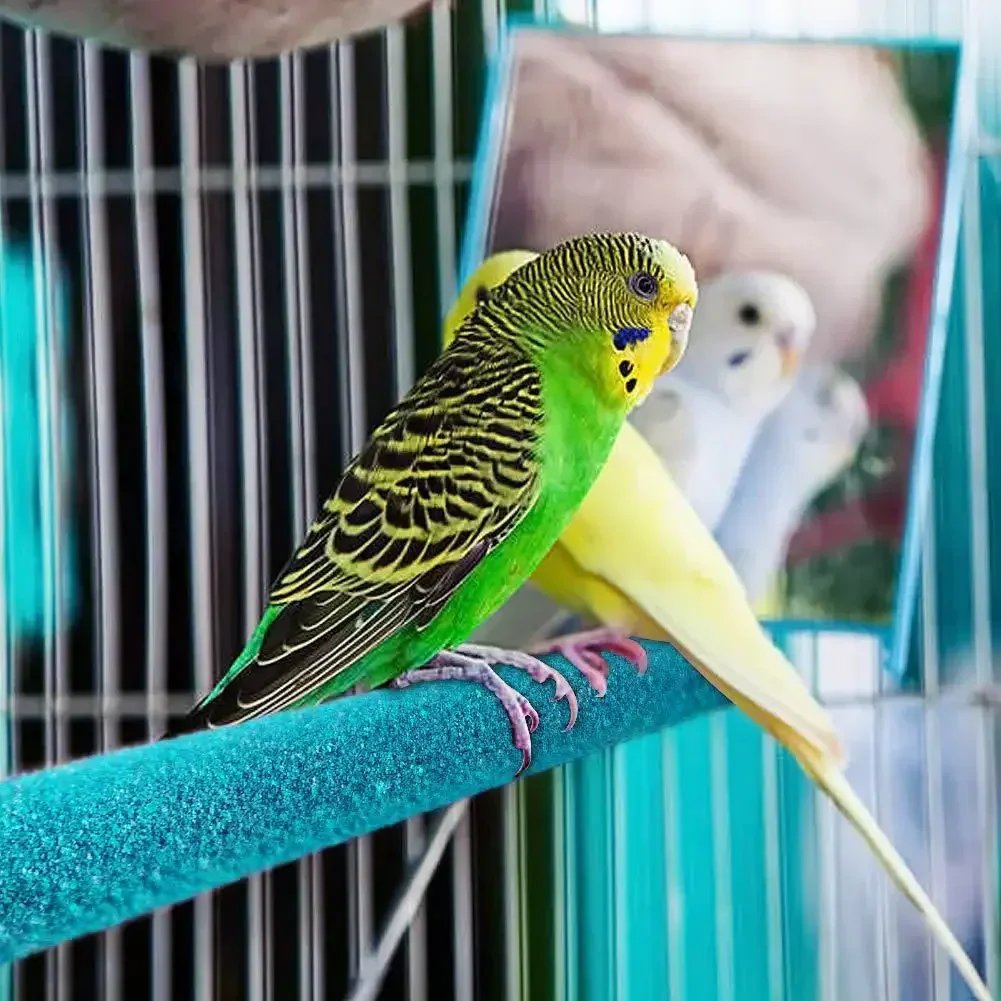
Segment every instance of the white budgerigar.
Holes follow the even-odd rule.
[[[788,544],[813,498],[852,462],[869,427],[869,415],[863,391],[855,380],[832,365],[806,365],[783,403],[763,424],[747,458],[727,508],[714,534],[743,582],[753,605],[764,599],[785,556]]]
[[[782,274],[764,271],[735,271],[719,275],[703,284],[686,355],[676,369],[658,380],[644,404],[633,411],[630,420],[653,447],[704,524],[713,530],[723,513],[760,425],[787,395],[816,327],[816,314],[810,297],[800,285]]]

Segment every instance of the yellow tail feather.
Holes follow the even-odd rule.
[[[825,761],[813,762],[800,760],[804,769],[828,795],[840,811],[860,834],[877,857],[895,884],[925,919],[932,933],[949,956],[978,1001],[993,1001],[989,990],[942,916],[847,780],[843,773]]]

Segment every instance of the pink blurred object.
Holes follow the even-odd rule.
[[[813,299],[820,322],[810,350],[813,360],[834,362],[866,355],[887,275],[912,255],[931,214],[927,149],[891,61],[870,47],[842,44],[792,44],[685,41],[663,37],[608,37],[526,31],[520,35],[498,198],[492,213],[492,249],[547,246],[574,233],[606,229],[635,229],[671,240],[686,250],[702,279],[729,269],[764,268],[785,273],[803,285]]]
[[[193,56],[207,61],[273,56],[293,49],[319,46],[389,24],[428,4],[428,0],[1,0],[0,9],[4,17],[28,27],[39,28],[117,46]]]

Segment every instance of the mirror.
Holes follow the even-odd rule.
[[[943,330],[929,338],[959,65],[958,46],[892,47],[850,43],[704,40],[644,35],[600,35],[532,26],[511,31],[476,172],[466,259],[471,267],[490,252],[518,248],[538,250],[587,230],[637,230],[670,240],[691,256],[702,288],[688,354],[631,419],[653,445],[736,566],[761,618],[887,626],[893,617],[910,510],[911,472],[927,351],[941,351]]]

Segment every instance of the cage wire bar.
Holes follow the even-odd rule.
[[[218,68],[120,53],[4,25],[1,30],[0,300],[6,302],[7,251],[21,245],[32,260],[45,612],[42,635],[24,635],[11,620],[8,575],[0,579],[0,626],[5,669],[3,772],[16,771],[155,736],[216,678],[257,620],[265,590],[343,462],[437,351],[439,319],[455,291],[456,255],[481,99],[483,62],[514,9],[602,25],[607,3],[436,3],[429,16],[320,51]],[[397,998],[514,999],[578,997],[583,957],[554,893],[572,902],[578,877],[563,853],[582,804],[572,773],[563,769],[406,824],[20,963],[0,976],[0,999],[286,999]],[[967,191],[959,291],[964,306],[957,336],[966,478],[960,496],[936,494],[924,544],[921,601],[925,807],[930,827],[930,885],[936,899],[948,898],[939,702],[954,681],[994,682],[993,647],[1000,591],[991,585],[1001,491],[983,492],[1001,457],[985,433],[995,407],[985,386],[997,383],[1001,225],[1001,9],[988,1],[950,5],[893,0],[881,5],[734,2],[686,8],[645,0],[637,15],[660,30],[817,34],[837,30],[900,37],[979,37],[981,142]],[[770,996],[789,997],[799,982],[783,949],[789,918],[782,901],[780,803],[791,783],[770,741],[749,741],[763,761]],[[991,881],[981,903],[988,976],[999,985],[996,898],[997,790],[995,720],[987,707],[973,710],[982,864]],[[964,669],[945,662],[937,603],[949,565],[942,524],[959,503],[970,525],[969,622],[973,653]],[[825,877],[820,955],[824,999],[845,997],[832,957],[842,925],[833,873],[844,848],[837,819],[823,806],[814,819]],[[880,744],[880,715],[903,695],[885,690],[876,669],[849,699],[875,744],[866,791],[884,818],[895,789]],[[729,868],[726,741],[747,737],[713,721],[708,805],[718,869]],[[685,875],[671,864],[663,876],[669,889],[669,998],[682,999],[701,974],[684,963]],[[883,897],[872,960],[883,998],[899,996],[894,955],[901,921]],[[657,738],[650,757],[665,777],[663,810],[677,841],[687,829],[671,791],[683,745]],[[621,925],[607,955],[595,947],[586,962],[618,998],[631,995]],[[789,651],[819,687],[845,650],[799,637]],[[736,998],[723,880],[711,904],[725,948],[715,996]],[[0,436],[0,557],[12,558],[7,502],[11,427]],[[82,553],[84,602],[75,618],[62,592],[70,546]],[[609,857],[594,861],[618,910],[625,913],[614,853],[626,843],[623,831],[611,831]],[[624,760],[618,748],[581,766],[601,793]],[[963,997],[942,958],[929,952],[935,999]],[[552,822],[527,851],[524,810],[544,803]],[[65,426],[81,456],[68,483],[59,463]],[[377,951],[385,922],[388,942],[403,937],[401,949]],[[74,401],[79,421],[63,425],[65,400]],[[59,297],[66,288],[71,306],[62,332]],[[389,921],[399,900],[406,920]]]

